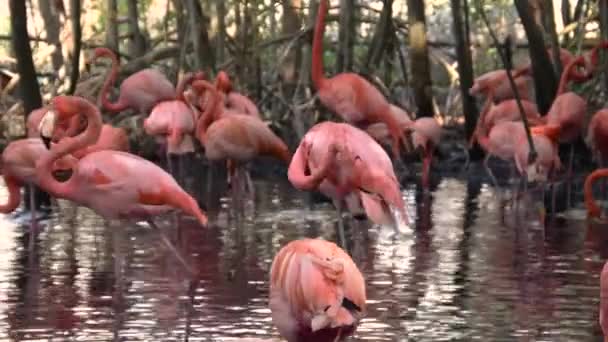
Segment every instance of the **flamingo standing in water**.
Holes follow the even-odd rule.
[[[73,96],[57,96],[52,101],[51,107],[41,121],[41,136],[48,145],[57,121],[68,120],[75,115],[82,114],[87,118],[87,129],[75,137],[64,138],[52,147],[50,151],[36,162],[36,175],[40,186],[54,196],[70,200],[90,208],[105,218],[145,218],[150,226],[158,230],[167,246],[174,252],[188,270],[187,264],[164,234],[150,218],[174,209],[179,209],[196,218],[203,227],[207,224],[207,218],[198,206],[197,201],[184,191],[169,174],[156,165],[142,158],[125,152],[104,150],[91,153],[80,159],[73,169],[71,177],[66,182],[59,182],[54,179],[50,171],[52,165],[59,159],[94,143],[99,137],[101,129],[101,115],[98,109],[86,99]]]
[[[107,48],[95,48],[92,62],[99,57],[109,57],[112,61],[112,66],[108,76],[105,81],[99,96],[104,109],[113,113],[118,113],[128,109],[133,109],[140,113],[147,114],[158,102],[175,99],[175,89],[171,83],[163,74],[156,70],[150,68],[139,71],[131,75],[122,82],[120,86],[120,94],[117,102],[112,103],[108,98],[110,89],[114,83],[118,75],[118,59],[115,53]]]
[[[440,142],[442,130],[440,125],[434,118],[424,117],[412,121],[406,111],[395,105],[391,105],[391,113],[399,123],[402,130],[412,135],[413,146],[421,154],[423,162],[422,175],[422,183],[424,188],[428,188],[429,184],[430,167],[434,151]],[[366,132],[376,140],[385,144],[389,141],[390,135],[387,126],[383,123],[376,123],[366,127]]]
[[[13,212],[19,205],[21,201],[21,195],[20,188],[26,185],[30,186],[39,185],[35,177],[36,173],[35,169],[36,161],[49,153],[39,138],[27,138],[13,141],[6,146],[1,156],[1,170],[4,181],[9,193],[8,202],[4,204],[0,204],[0,213],[7,214]],[[56,161],[53,165],[53,170],[69,170],[77,162],[73,157],[68,155]],[[33,229],[36,223],[35,212],[35,191],[30,189],[29,195],[30,207],[32,211],[31,224]]]
[[[145,119],[143,124],[145,132],[149,135],[155,136],[158,142],[166,146],[166,152],[167,162],[170,172],[173,173],[173,168],[171,159],[171,155],[182,155],[194,152],[194,144],[193,137],[195,126],[195,115],[193,109],[185,102],[184,93],[186,86],[196,80],[200,80],[204,79],[204,74],[200,73],[191,73],[184,76],[178,84],[177,98],[160,102],[154,106],[149,116]]]
[[[318,239],[303,239],[293,241],[283,247],[276,255],[271,266],[269,304],[272,314],[272,320],[282,336],[289,342],[323,342],[340,341],[353,333],[366,310],[366,294],[364,278],[354,262],[348,254],[334,243]]]
[[[470,148],[474,144],[481,129],[487,132],[491,131],[494,126],[500,122],[509,121],[521,121],[521,115],[516,100],[510,99],[501,102],[497,104],[490,104],[490,109],[480,115],[478,122],[469,142]],[[545,121],[538,111],[536,104],[526,100],[521,100],[521,102],[526,118],[531,125],[536,125],[543,124]],[[493,92],[488,97],[493,98]]]
[[[561,127],[557,125],[532,127],[531,131],[533,142],[537,148],[537,158],[532,165],[528,165],[528,158],[529,148],[525,128],[521,121],[501,121],[491,127],[489,131],[482,125],[478,127],[477,139],[481,147],[485,150],[487,154],[484,160],[484,166],[493,181],[494,185],[498,187],[497,181],[488,165],[489,159],[494,156],[506,161],[515,161],[517,169],[522,176],[526,175],[528,180],[533,181],[538,179],[545,181],[548,177],[549,172],[560,165],[559,159],[554,141],[556,134],[561,134]],[[484,118],[493,105],[491,97],[487,97],[485,105],[480,116],[480,121]]]
[[[408,222],[405,206],[390,158],[378,143],[365,132],[353,126],[344,123],[322,122],[312,127],[302,139],[293,157],[288,170],[288,177],[293,186],[301,190],[317,190],[332,199],[337,211],[341,243],[345,246],[344,228],[342,218],[342,209],[344,205],[357,219],[365,215],[376,224],[389,224],[395,227]],[[393,211],[399,214],[393,216]]]
[[[211,92],[211,103],[205,106],[205,111],[198,120],[196,130],[196,136],[204,147],[206,157],[212,161],[229,159],[237,163],[229,173],[233,174],[237,172],[241,179],[239,183],[247,182],[250,192],[253,192],[253,186],[248,172],[243,165],[259,155],[267,155],[283,161],[288,165],[291,159],[291,154],[285,143],[269,129],[264,122],[252,116],[246,115],[231,115],[220,117],[221,102],[221,95],[211,83],[199,80],[192,84],[193,89],[200,95],[201,103],[204,98],[203,92]],[[236,192],[240,191],[235,185]]]
[[[312,51],[312,80],[322,104],[338,115],[347,122],[363,129],[372,123],[383,122],[387,125],[391,135],[394,158],[399,158],[400,142],[409,147],[409,143],[404,139],[403,134],[398,122],[391,113],[390,103],[386,99],[382,93],[369,82],[359,75],[354,73],[341,73],[331,78],[326,78],[324,74],[323,57],[323,36],[325,28],[325,19],[327,12],[328,0],[321,0],[316,20]]]

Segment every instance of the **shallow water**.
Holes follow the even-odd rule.
[[[288,241],[301,237],[320,237],[337,241],[337,225],[335,212],[329,203],[311,203],[308,195],[293,190],[288,183],[257,180],[255,208],[249,203],[242,218],[235,214],[230,199],[208,195],[203,201],[208,210],[211,226],[205,230],[186,217],[171,214],[157,220],[192,266],[203,274],[199,284],[191,283],[182,266],[164,245],[156,232],[143,223],[107,222],[85,209],[60,200],[49,220],[43,221],[32,252],[28,254],[27,218],[0,215],[0,340],[31,341],[226,341],[249,337],[278,340],[267,306],[268,272],[274,254]],[[389,341],[598,341],[602,334],[596,320],[599,297],[599,274],[606,249],[601,226],[588,229],[580,203],[543,229],[531,204],[523,199],[517,215],[511,206],[504,206],[495,190],[485,184],[454,178],[442,178],[430,194],[423,195],[414,183],[405,185],[403,190],[414,225],[397,235],[392,228],[372,226],[367,223],[347,220],[347,240],[350,251],[366,278],[369,311],[352,340]],[[3,187],[0,200],[4,201],[6,192]],[[114,254],[123,264],[115,264]]]

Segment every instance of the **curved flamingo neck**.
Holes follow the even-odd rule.
[[[475,128],[473,132],[469,141],[469,147],[472,147],[475,141],[477,140],[481,146],[485,148],[481,143],[480,139],[486,134],[484,124],[485,117],[490,110],[493,104],[494,88],[490,87],[488,92],[484,106],[480,114]]]
[[[562,94],[566,92],[566,90],[567,84],[570,78],[570,73],[572,69],[573,71],[574,66],[580,64],[584,63],[584,56],[580,56],[573,60],[565,67],[561,76],[559,85],[558,90],[556,96],[562,95]]]
[[[309,175],[306,174],[306,170],[309,169],[308,154],[311,148],[301,145],[294,154],[288,169],[288,178],[294,187],[303,190],[312,190],[316,189],[329,173],[329,170],[336,153],[336,151],[332,151],[333,146],[329,147],[330,151],[326,155],[319,168]]]
[[[185,75],[184,75],[182,79],[181,78],[179,82],[176,89],[176,99],[180,101],[185,102],[184,92],[186,87],[191,84],[194,80],[203,80],[202,76],[196,73],[189,73]]]
[[[72,138],[67,136],[52,147],[50,152],[42,157],[38,162],[36,166],[36,171],[41,187],[60,197],[69,198],[73,191],[73,176],[65,182],[58,182],[52,175],[52,167],[55,162],[63,157],[93,144],[98,140],[101,133],[102,125],[101,114],[97,108],[86,99],[74,96],[59,96],[52,100],[58,116],[69,118],[74,115],[83,114],[87,120],[87,125],[85,131]]]
[[[328,0],[321,0],[319,6],[316,21],[312,49],[312,67],[311,74],[312,80],[317,90],[322,88],[323,84],[326,80],[324,75],[323,56],[323,39],[325,28],[325,19],[327,12]]]
[[[110,89],[114,84],[118,75],[119,64],[118,59],[115,53],[109,49],[105,48],[97,48],[95,51],[95,58],[102,56],[111,58],[112,64],[111,69],[106,78],[103,85],[102,89],[100,93],[101,102],[104,108],[105,109],[111,112],[116,113],[126,110],[128,108],[128,104],[120,97],[116,103],[112,103],[109,98],[109,93]]]
[[[20,185],[18,181],[12,177],[5,174],[3,177],[9,193],[8,202],[0,205],[0,213],[7,214],[13,212],[19,205],[21,201],[21,196]]]
[[[608,176],[608,168],[596,170],[589,175],[587,177],[584,184],[584,200],[589,216],[594,217],[599,217],[600,213],[600,209],[595,200],[593,196],[593,185],[596,180]]]
[[[206,132],[208,128],[219,115],[217,112],[219,112],[220,95],[215,86],[208,82],[203,80],[198,80],[192,84],[192,86],[199,96],[201,108],[205,108],[197,123],[196,130],[196,135],[204,146],[206,142]],[[211,92],[211,96],[210,103],[205,106],[203,103],[205,90]]]

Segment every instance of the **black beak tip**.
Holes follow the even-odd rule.
[[[41,137],[41,138],[43,142],[47,149],[50,149],[51,143],[51,141],[52,139],[48,137],[42,136]]]

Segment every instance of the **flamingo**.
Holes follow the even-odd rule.
[[[601,326],[604,337],[603,341],[608,342],[608,262],[606,262],[603,267],[600,277],[600,297],[599,318],[599,322]]]
[[[59,182],[53,178],[49,170],[55,161],[69,154],[92,144],[98,139],[101,129],[101,114],[97,108],[84,98],[73,96],[58,96],[53,99],[50,108],[41,121],[41,136],[47,147],[57,121],[68,120],[74,115],[83,114],[87,120],[86,130],[74,137],[66,137],[53,146],[48,154],[42,156],[36,163],[36,176],[40,186],[55,197],[67,199],[90,208],[107,219],[122,218],[144,218],[150,226],[159,231],[164,242],[176,255],[189,271],[187,264],[168,239],[151,218],[174,209],[179,209],[196,218],[201,225],[206,226],[207,218],[198,206],[197,201],[184,191],[169,174],[156,165],[140,157],[125,152],[107,150],[92,152],[81,159],[74,165],[71,177],[66,182]]]
[[[371,221],[378,224],[389,224],[395,227],[402,223],[408,225],[408,220],[405,206],[390,158],[378,143],[365,132],[353,126],[344,123],[322,122],[312,127],[302,139],[293,157],[288,170],[288,178],[294,187],[301,190],[317,190],[332,199],[337,212],[340,236],[343,246],[345,245],[344,228],[342,218],[342,209],[344,205],[357,219],[365,214]],[[394,210],[398,215],[392,215]]]
[[[515,97],[512,89],[508,80],[507,71],[502,69],[487,72],[475,78],[473,85],[469,90],[469,94],[472,96],[483,95],[487,97],[492,88],[494,100],[498,103],[505,100],[512,99]],[[527,76],[518,77],[514,74],[514,81],[521,99],[530,101],[533,100],[530,93],[529,84],[531,80],[531,77]]]
[[[369,82],[359,75],[354,73],[341,73],[331,78],[324,77],[323,54],[323,36],[325,28],[325,17],[327,13],[328,0],[321,0],[318,11],[315,27],[312,52],[312,80],[322,104],[342,118],[346,122],[362,128],[377,122],[384,122],[391,132],[393,153],[395,157],[399,159],[400,141],[409,146],[407,141],[404,137],[398,122],[391,114],[391,108],[389,103],[381,92]]]
[[[513,91],[508,80],[507,74],[505,69],[500,69],[485,73],[476,78],[473,85],[469,90],[469,95],[474,96],[481,94],[487,97],[491,89],[494,91],[494,100],[497,102],[515,98]],[[531,95],[528,86],[531,80],[530,75],[533,69],[530,62],[524,66],[515,69],[512,75],[519,95],[522,100],[532,101]],[[573,54],[566,49],[560,48],[560,59],[563,66],[568,65],[574,58]],[[587,76],[574,70],[572,73],[573,80],[580,82],[587,80]],[[553,61],[553,52],[551,47],[548,50],[550,60]]]
[[[230,79],[226,72],[221,71],[217,74],[215,84],[218,91],[222,92],[225,97],[225,106],[227,110],[231,110],[235,112],[256,117],[261,119],[257,106],[250,98],[237,92],[233,91]]]
[[[518,172],[522,175],[528,175],[527,179],[531,181],[538,179],[541,180],[546,180],[549,171],[560,165],[555,145],[551,139],[555,139],[556,134],[561,134],[561,127],[557,125],[545,126],[537,126],[532,128],[531,132],[534,144],[539,146],[537,158],[533,165],[528,165],[528,160],[529,146],[526,135],[525,128],[521,121],[501,121],[491,127],[489,131],[482,125],[478,127],[477,139],[480,145],[487,153],[484,162],[484,166],[495,186],[499,187],[496,179],[488,165],[489,159],[493,156],[497,157],[505,161],[515,161]],[[481,120],[485,117],[492,106],[493,106],[491,97],[487,97],[485,105],[480,116]]]
[[[36,179],[36,173],[35,169],[36,161],[48,153],[40,138],[27,138],[13,141],[6,146],[1,156],[2,175],[9,193],[8,202],[4,204],[0,204],[0,213],[7,214],[13,212],[19,205],[21,201],[21,195],[20,188],[26,185],[31,187],[35,185],[40,185]],[[53,171],[71,169],[73,165],[77,162],[72,156],[67,155],[62,158],[57,160],[53,165]],[[36,221],[34,207],[35,209],[35,192],[31,188],[29,199],[32,210],[31,224],[33,229]]]
[[[480,115],[477,125],[469,141],[469,145],[471,148],[477,138],[479,132],[482,127],[485,132],[490,131],[497,123],[507,121],[521,121],[521,115],[516,100],[510,99],[501,102],[497,104],[490,104],[490,109]],[[531,125],[536,125],[543,124],[545,121],[540,114],[535,103],[525,100],[521,100],[521,102],[526,118]],[[488,98],[493,98],[493,92]]]
[[[271,266],[269,304],[273,322],[283,337],[289,342],[323,342],[340,341],[353,333],[366,310],[366,294],[364,278],[354,262],[348,254],[334,243],[318,239],[303,239],[292,241],[283,247],[276,255]]]
[[[117,102],[111,103],[108,97],[108,93],[116,79],[118,74],[118,59],[115,53],[107,48],[100,47],[94,50],[94,56],[91,63],[99,57],[109,57],[112,61],[112,67],[104,83],[99,96],[104,109],[110,112],[115,113],[121,112],[128,109],[133,109],[141,113],[147,114],[158,102],[175,99],[175,89],[171,83],[163,74],[156,70],[150,68],[141,70],[131,75],[122,82],[120,86],[120,94]]]
[[[595,158],[599,163],[601,167],[608,158],[608,107],[595,113],[592,118],[589,124],[586,139],[585,138],[587,144],[593,152]]]
[[[171,155],[182,155],[194,152],[194,144],[193,137],[196,117],[192,108],[185,102],[184,91],[187,85],[198,79],[204,79],[204,74],[199,72],[195,74],[191,73],[184,76],[178,84],[177,98],[170,100],[162,101],[156,104],[152,110],[149,116],[145,119],[143,124],[145,132],[149,135],[155,136],[158,142],[166,146],[166,151],[168,166],[172,174],[173,168],[171,164]]]
[[[547,123],[553,125],[559,125],[561,128],[561,133],[559,141],[562,143],[571,143],[569,160],[568,162],[567,177],[570,178],[572,174],[572,167],[574,155],[574,146],[572,143],[581,135],[587,109],[587,101],[577,94],[571,91],[566,91],[568,81],[575,70],[574,66],[585,66],[585,60],[584,56],[579,56],[573,60],[565,67],[561,77],[555,100],[552,104],[545,118]],[[567,191],[568,207],[569,205],[571,185],[569,181]],[[587,79],[591,75],[587,72]]]
[[[198,120],[196,130],[196,136],[204,147],[206,158],[212,161],[231,159],[235,164],[229,173],[233,174],[237,172],[244,177],[248,185],[250,192],[253,192],[253,187],[249,173],[243,165],[257,156],[264,155],[271,156],[288,164],[291,159],[291,154],[285,143],[277,136],[270,129],[264,122],[252,116],[246,115],[239,115],[219,116],[221,95],[212,84],[206,81],[198,80],[191,85],[199,95],[208,90],[211,94],[211,103],[205,107],[205,111]],[[200,96],[201,102],[204,96]]]
[[[412,121],[408,113],[399,107],[391,104],[391,113],[399,123],[402,129],[412,136],[413,146],[421,154],[423,162],[422,179],[423,187],[428,189],[429,183],[429,178],[430,168],[434,150],[439,144],[442,132],[439,123],[433,118],[423,117]],[[366,132],[377,141],[386,144],[389,140],[390,134],[387,127],[384,123],[376,123],[366,127]]]

